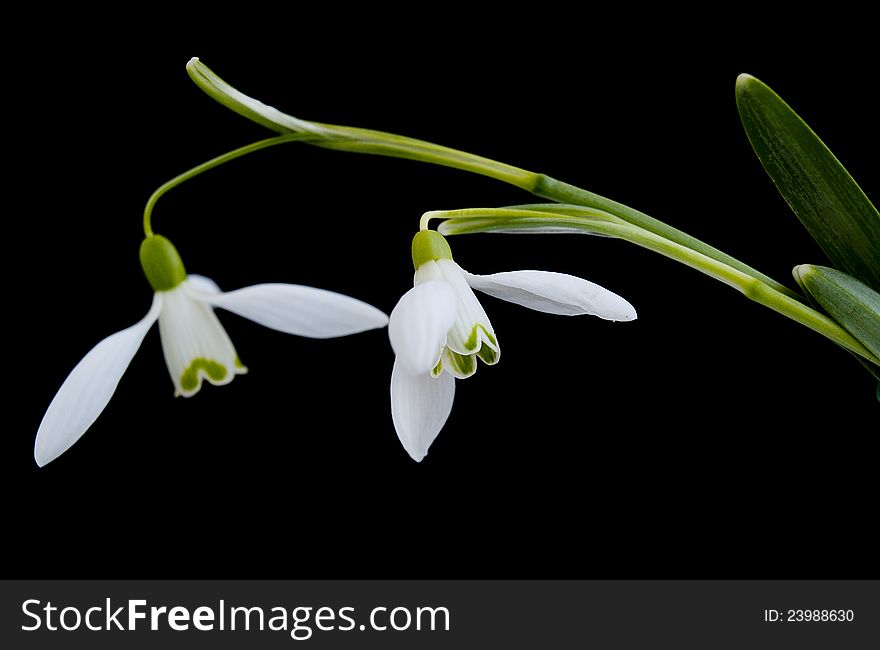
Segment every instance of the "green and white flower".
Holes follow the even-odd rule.
[[[499,273],[485,276],[470,274],[453,261],[450,248],[444,237],[435,231],[423,230],[413,239],[414,286],[400,300],[390,315],[389,338],[396,356],[391,379],[391,407],[394,426],[403,447],[415,461],[421,461],[448,418],[454,400],[455,380],[469,377],[476,372],[478,358],[488,365],[494,365],[500,359],[500,348],[493,328],[473,289],[534,310],[561,315],[593,315],[611,321],[630,321],[637,317],[635,309],[623,298],[589,281],[566,274],[529,270]]]
[[[362,301],[329,291],[292,284],[261,284],[223,293],[209,278],[187,274],[176,248],[164,237],[152,234],[141,245],[141,262],[148,280],[155,291],[152,306],[147,315],[136,324],[101,341],[76,366],[60,388],[43,418],[37,434],[34,453],[37,464],[43,466],[56,458],[73,445],[94,422],[105,408],[148,331],[157,320],[166,362],[177,396],[190,397],[198,392],[204,379],[215,385],[225,385],[247,370],[240,361],[233,345],[212,308],[220,307],[272,329],[312,338],[326,338],[343,336],[385,326],[389,320],[384,313]]]

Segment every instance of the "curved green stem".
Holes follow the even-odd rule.
[[[777,291],[797,300],[802,300],[798,293],[729,255],[663,222],[630,207],[594,193],[545,175],[539,175],[532,192],[537,195],[561,203],[570,203],[598,209],[617,215],[629,223],[705,255],[755,278],[760,280]]]
[[[224,81],[195,57],[187,63],[187,71],[192,80],[211,97],[228,108],[266,127],[281,133],[302,132],[307,143],[326,148],[410,159],[451,167],[487,176],[526,190],[544,198],[563,203],[572,203],[605,211],[639,227],[721,262],[769,285],[777,291],[797,300],[801,299],[799,294],[749,266],[709,245],[643,213],[611,200],[547,176],[466,152],[415,139],[379,131],[307,121],[291,116],[246,95]]]
[[[195,57],[187,63],[187,72],[196,85],[212,98],[233,111],[257,123],[282,134],[294,132],[309,136],[303,139],[310,144],[330,149],[389,156],[421,161],[456,168],[491,177],[527,189],[536,182],[536,174],[508,164],[429,142],[380,131],[313,122],[291,116],[246,95],[224,81]]]
[[[199,165],[171,179],[157,188],[149,198],[144,209],[143,224],[145,235],[148,237],[153,235],[151,220],[153,210],[158,199],[170,190],[184,182],[209,170],[230,161],[253,152],[269,147],[289,142],[307,140],[308,134],[295,133],[275,137],[258,141],[223,154]]]
[[[675,260],[710,276],[738,290],[747,297],[819,333],[846,349],[879,366],[880,362],[869,350],[831,319],[801,302],[777,290],[765,282],[729,265],[638,226],[577,215],[551,214],[543,211],[501,208],[497,209],[476,209],[430,212],[430,218],[447,219],[438,230],[445,235],[487,232],[539,231],[551,228],[556,232],[590,233],[619,238]]]

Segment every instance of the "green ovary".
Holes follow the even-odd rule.
[[[451,250],[448,243],[444,237],[437,232],[432,230],[425,230],[417,233],[413,239],[412,244],[412,257],[414,268],[417,270],[425,263],[442,259],[452,260]]]
[[[141,242],[140,257],[142,268],[154,291],[170,291],[178,286],[188,277],[179,254],[173,244],[166,238],[160,235],[150,235]]]
[[[199,370],[203,371],[206,376],[211,380],[216,381],[222,381],[227,375],[227,370],[225,366],[215,361],[199,357],[192,361],[188,368],[181,374],[181,385],[184,390],[189,392],[195,390],[199,384]]]

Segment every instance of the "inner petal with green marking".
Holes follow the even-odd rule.
[[[159,318],[159,326],[163,349],[170,374],[175,387],[175,395],[190,397],[200,390],[203,379],[215,385],[221,385],[231,382],[236,375],[246,373],[247,369],[242,365],[231,341],[210,306],[192,299],[186,291],[187,283],[192,281],[188,278],[181,286],[163,293],[163,308]]]
[[[462,355],[450,350],[447,347],[444,352],[444,368],[457,378],[462,379],[469,377],[477,371],[476,355]]]
[[[481,341],[494,349],[497,355],[498,347],[497,340],[492,332],[480,323],[476,323],[473,328],[465,344],[468,350],[476,352],[486,346],[481,344]],[[488,361],[486,363],[492,363]]]
[[[500,357],[500,352],[493,336],[492,345],[486,344],[481,346],[480,350],[477,352],[477,356],[487,365],[493,365],[497,363]]]

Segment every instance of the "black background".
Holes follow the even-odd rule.
[[[617,22],[581,22],[547,11],[508,23],[474,11],[398,17],[405,25],[335,12],[330,6],[298,23],[266,18],[259,30],[232,23],[179,40],[158,29],[133,36],[133,25],[109,35],[83,16],[56,17],[58,32],[35,37],[10,69],[10,134],[20,145],[9,191],[7,261],[13,270],[5,407],[13,416],[2,444],[8,570],[37,576],[110,575],[272,576],[329,575],[584,577],[590,575],[860,575],[875,557],[877,403],[869,374],[835,345],[694,271],[625,243],[584,237],[481,235],[451,240],[457,262],[474,273],[533,268],[579,274],[627,297],[640,314],[633,324],[548,316],[489,298],[483,300],[503,347],[502,363],[458,384],[453,414],[422,464],[411,462],[390,424],[388,386],[393,357],[384,330],[324,342],[285,336],[226,313],[220,317],[251,373],[222,388],[207,386],[193,399],[174,399],[156,330],[149,334],[105,413],[73,448],[42,470],[32,462],[33,438],[46,407],[71,368],[100,339],[139,320],[149,307],[150,291],[137,262],[143,204],[159,183],[213,156],[268,134],[212,101],[189,81],[183,65],[195,55],[242,91],[302,118],[400,132],[540,171],[631,205],[703,239],[790,285],[791,266],[827,262],[767,179],[739,124],[733,91],[737,73],[751,72],[779,91],[823,138],[874,200],[880,195],[875,54],[861,37],[820,18],[808,29],[767,25],[719,10],[698,32],[645,15]],[[171,191],[156,207],[153,227],[176,242],[189,271],[209,275],[225,290],[270,281],[301,283],[351,294],[388,312],[411,285],[410,241],[424,210],[529,203],[530,195],[489,179],[412,162],[285,145],[234,162]],[[244,32],[262,41],[255,49],[239,40]]]

